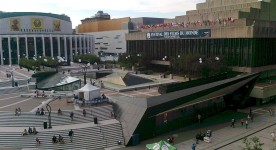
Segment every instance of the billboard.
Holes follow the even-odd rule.
[[[211,37],[211,29],[201,29],[197,30],[188,30],[172,31],[153,32],[148,32],[146,35],[146,39],[165,39],[174,38],[172,39],[181,38],[206,38]]]
[[[39,30],[43,29],[44,23],[42,18],[32,18],[31,21],[31,25],[32,29],[38,29]]]
[[[10,31],[19,31],[21,28],[20,19],[18,18],[11,18],[10,21]]]
[[[60,20],[53,20],[53,30],[56,31],[61,31],[61,27],[60,29],[61,26],[61,24]]]

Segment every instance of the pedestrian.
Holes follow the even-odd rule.
[[[40,115],[40,110],[41,109],[37,108],[36,113],[36,115]]]
[[[16,107],[15,112],[15,116],[18,116],[18,109]]]
[[[33,127],[33,134],[37,135],[36,134],[38,133],[35,127]]]
[[[251,117],[252,115],[252,109],[250,107],[249,114]]]
[[[193,143],[192,148],[192,150],[196,150],[196,145],[197,144]]]
[[[244,122],[244,119],[241,119],[240,122],[241,122],[241,126],[243,126]]]
[[[21,108],[19,106],[18,111],[18,116],[21,115]]]
[[[40,141],[38,137],[36,139],[36,147],[40,146]]]
[[[251,118],[251,122],[253,122],[253,114],[249,117]]]
[[[70,140],[71,143],[72,141],[72,140],[74,133],[72,130],[72,128],[69,132],[69,135],[68,133]]]
[[[235,128],[235,120],[234,117],[231,121],[231,127]]]
[[[110,115],[112,119],[114,116],[114,114],[111,110]]]
[[[83,116],[86,117],[86,111],[87,110],[83,109]]]
[[[71,121],[73,121],[73,117],[74,115],[73,110],[70,114]]]
[[[32,134],[33,133],[32,128],[29,127],[28,132],[30,134]]]
[[[246,130],[248,127],[248,119],[247,121],[246,119],[245,124]]]
[[[247,119],[247,120],[251,120],[251,118],[250,114],[248,114]]]
[[[272,141],[275,141],[275,135],[274,130],[271,134],[272,138]]]
[[[198,114],[198,122],[201,123],[201,116],[202,115]]]

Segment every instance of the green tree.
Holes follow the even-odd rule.
[[[79,59],[81,59],[81,62],[88,63],[88,62],[94,64],[92,63],[98,62],[96,63],[100,63],[100,58],[98,56],[91,54],[90,55],[86,54],[87,55],[76,55],[74,58],[74,62],[79,62]]]
[[[245,147],[242,147],[242,150],[262,150],[262,145],[263,145],[265,144],[261,142],[258,137],[252,137],[254,138],[250,138],[249,140],[246,138],[243,139],[243,143],[245,144]]]

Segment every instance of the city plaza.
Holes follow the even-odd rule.
[[[91,54],[95,52],[93,32],[88,34],[72,34],[72,24],[68,16],[48,13],[10,13],[0,12],[0,19],[2,23],[0,37],[1,66],[0,71],[1,84],[0,93],[0,127],[0,147],[4,149],[145,149],[146,144],[164,140],[171,136],[175,137],[174,146],[178,149],[189,149],[196,142],[195,135],[200,131],[204,132],[211,129],[213,133],[210,143],[200,141],[195,149],[239,149],[242,144],[243,138],[256,136],[264,143],[263,149],[276,149],[270,133],[275,131],[275,117],[269,115],[268,109],[275,109],[275,104],[252,107],[255,118],[247,130],[237,122],[236,128],[229,128],[231,119],[218,123],[207,123],[197,124],[193,115],[206,109],[217,108],[205,114],[206,120],[213,115],[220,114],[222,110],[233,106],[237,109],[245,101],[240,98],[238,103],[234,102],[233,98],[251,96],[257,102],[275,98],[275,81],[255,84],[260,75],[260,71],[275,69],[274,49],[275,45],[275,1],[265,0],[261,1],[253,0],[228,1],[224,0],[207,0],[206,2],[197,4],[197,10],[188,11],[186,16],[178,16],[171,20],[166,18],[163,23],[149,25],[135,24],[140,28],[140,32],[126,33],[126,53],[146,54],[154,58],[153,63],[160,65],[170,65],[170,60],[175,59],[178,55],[190,52],[203,54],[209,57],[222,56],[232,60],[231,64],[234,70],[249,73],[231,77],[214,78],[210,77],[199,83],[194,82],[184,83],[185,88],[168,93],[159,92],[159,87],[172,85],[181,81],[187,81],[187,78],[181,78],[171,75],[165,79],[161,74],[146,75],[131,71],[112,68],[112,73],[118,73],[103,79],[97,79],[95,86],[100,89],[100,94],[104,94],[108,98],[108,102],[98,103],[91,105],[84,105],[73,103],[78,91],[40,91],[36,89],[36,80],[30,77],[34,72],[18,66],[20,59],[25,58],[34,59],[45,56],[55,59],[59,57],[71,62],[75,56],[82,54]],[[83,76],[104,71],[105,67],[98,69],[91,67],[84,74],[82,64],[72,63],[71,72],[78,71],[73,76],[79,79],[79,88],[85,86]],[[129,82],[142,82],[142,77],[151,80],[151,82],[129,86],[122,86],[125,77],[129,77],[134,80]],[[55,144],[50,139],[55,135],[63,135],[66,144],[59,143]],[[38,134],[22,136],[23,131],[30,127],[36,127]],[[249,108],[236,110],[241,114],[232,118],[239,119],[247,115]],[[65,68],[61,67],[60,75],[67,76],[73,75]],[[72,143],[68,137],[68,133],[71,129],[75,132]],[[37,108],[45,110],[46,115],[36,115]],[[21,108],[20,115],[15,115],[15,108]],[[41,144],[36,146],[36,138],[40,138]],[[57,113],[60,108],[62,112],[62,116]],[[186,122],[193,123],[191,128]],[[70,120],[71,112],[75,114]],[[88,114],[83,114],[84,108]],[[184,119],[190,117],[190,121]],[[45,95],[40,97],[41,92]],[[18,86],[14,86],[15,81]]]

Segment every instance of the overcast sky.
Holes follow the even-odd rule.
[[[46,12],[57,14],[64,14],[68,15],[71,19],[74,28],[81,23],[80,20],[89,17],[93,16],[98,10],[102,10],[106,13],[110,14],[111,18],[132,17],[151,17],[170,18],[174,18],[175,16],[184,15],[187,10],[194,10],[196,7],[196,3],[204,2],[207,0],[1,0],[0,11],[13,12]]]

